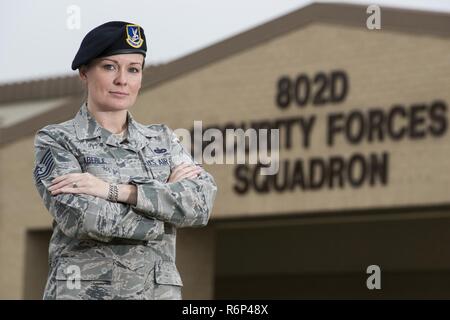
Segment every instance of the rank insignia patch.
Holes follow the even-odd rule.
[[[55,163],[50,149],[48,149],[42,158],[40,162],[36,167],[34,171],[34,176],[36,181],[38,182],[48,177],[51,173],[55,166]]]

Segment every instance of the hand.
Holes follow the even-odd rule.
[[[169,184],[171,182],[176,182],[185,178],[194,178],[203,171],[202,167],[198,165],[185,163],[182,163],[174,168],[168,180]]]
[[[86,172],[87,173],[72,173],[64,175],[59,176],[52,180],[52,183],[48,190],[51,191],[51,195],[55,195],[63,193],[86,194],[102,198],[103,199],[107,199],[108,194],[109,190],[109,184],[106,182],[96,177],[91,174]]]

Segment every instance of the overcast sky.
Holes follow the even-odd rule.
[[[106,1],[90,0],[19,0],[9,1],[0,0],[0,33],[1,37],[0,64],[0,84],[10,82],[73,74],[70,65],[82,39],[89,30],[107,21],[116,20],[130,21],[141,25],[146,32],[148,51],[146,64],[167,62],[192,52],[307,5],[314,1],[302,0],[157,0],[110,0]],[[405,0],[349,1],[341,0],[348,3],[377,4],[383,6],[450,12],[450,0]],[[76,13],[67,11],[74,5],[79,9],[79,28],[73,28]]]

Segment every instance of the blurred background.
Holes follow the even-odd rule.
[[[215,177],[219,189],[209,226],[201,229],[179,229],[177,244],[177,263],[184,282],[183,295],[185,299],[263,298],[267,299],[332,298],[450,298],[450,139],[448,118],[450,97],[450,1],[287,1],[180,1],[28,1],[0,2],[0,176],[0,299],[41,299],[47,275],[48,244],[52,231],[51,220],[33,184],[34,133],[46,125],[71,119],[79,109],[84,95],[77,73],[69,67],[84,35],[95,26],[111,20],[129,21],[141,25],[146,33],[148,50],[141,94],[130,113],[141,123],[165,123],[170,127],[192,129],[195,121],[202,121],[203,128],[280,129],[279,172],[272,176],[263,176],[256,164],[205,164],[206,169]]]

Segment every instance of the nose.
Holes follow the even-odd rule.
[[[120,85],[123,86],[127,84],[127,78],[125,70],[124,70],[121,68],[120,68],[116,75],[116,79],[115,77],[114,82],[116,85]]]

